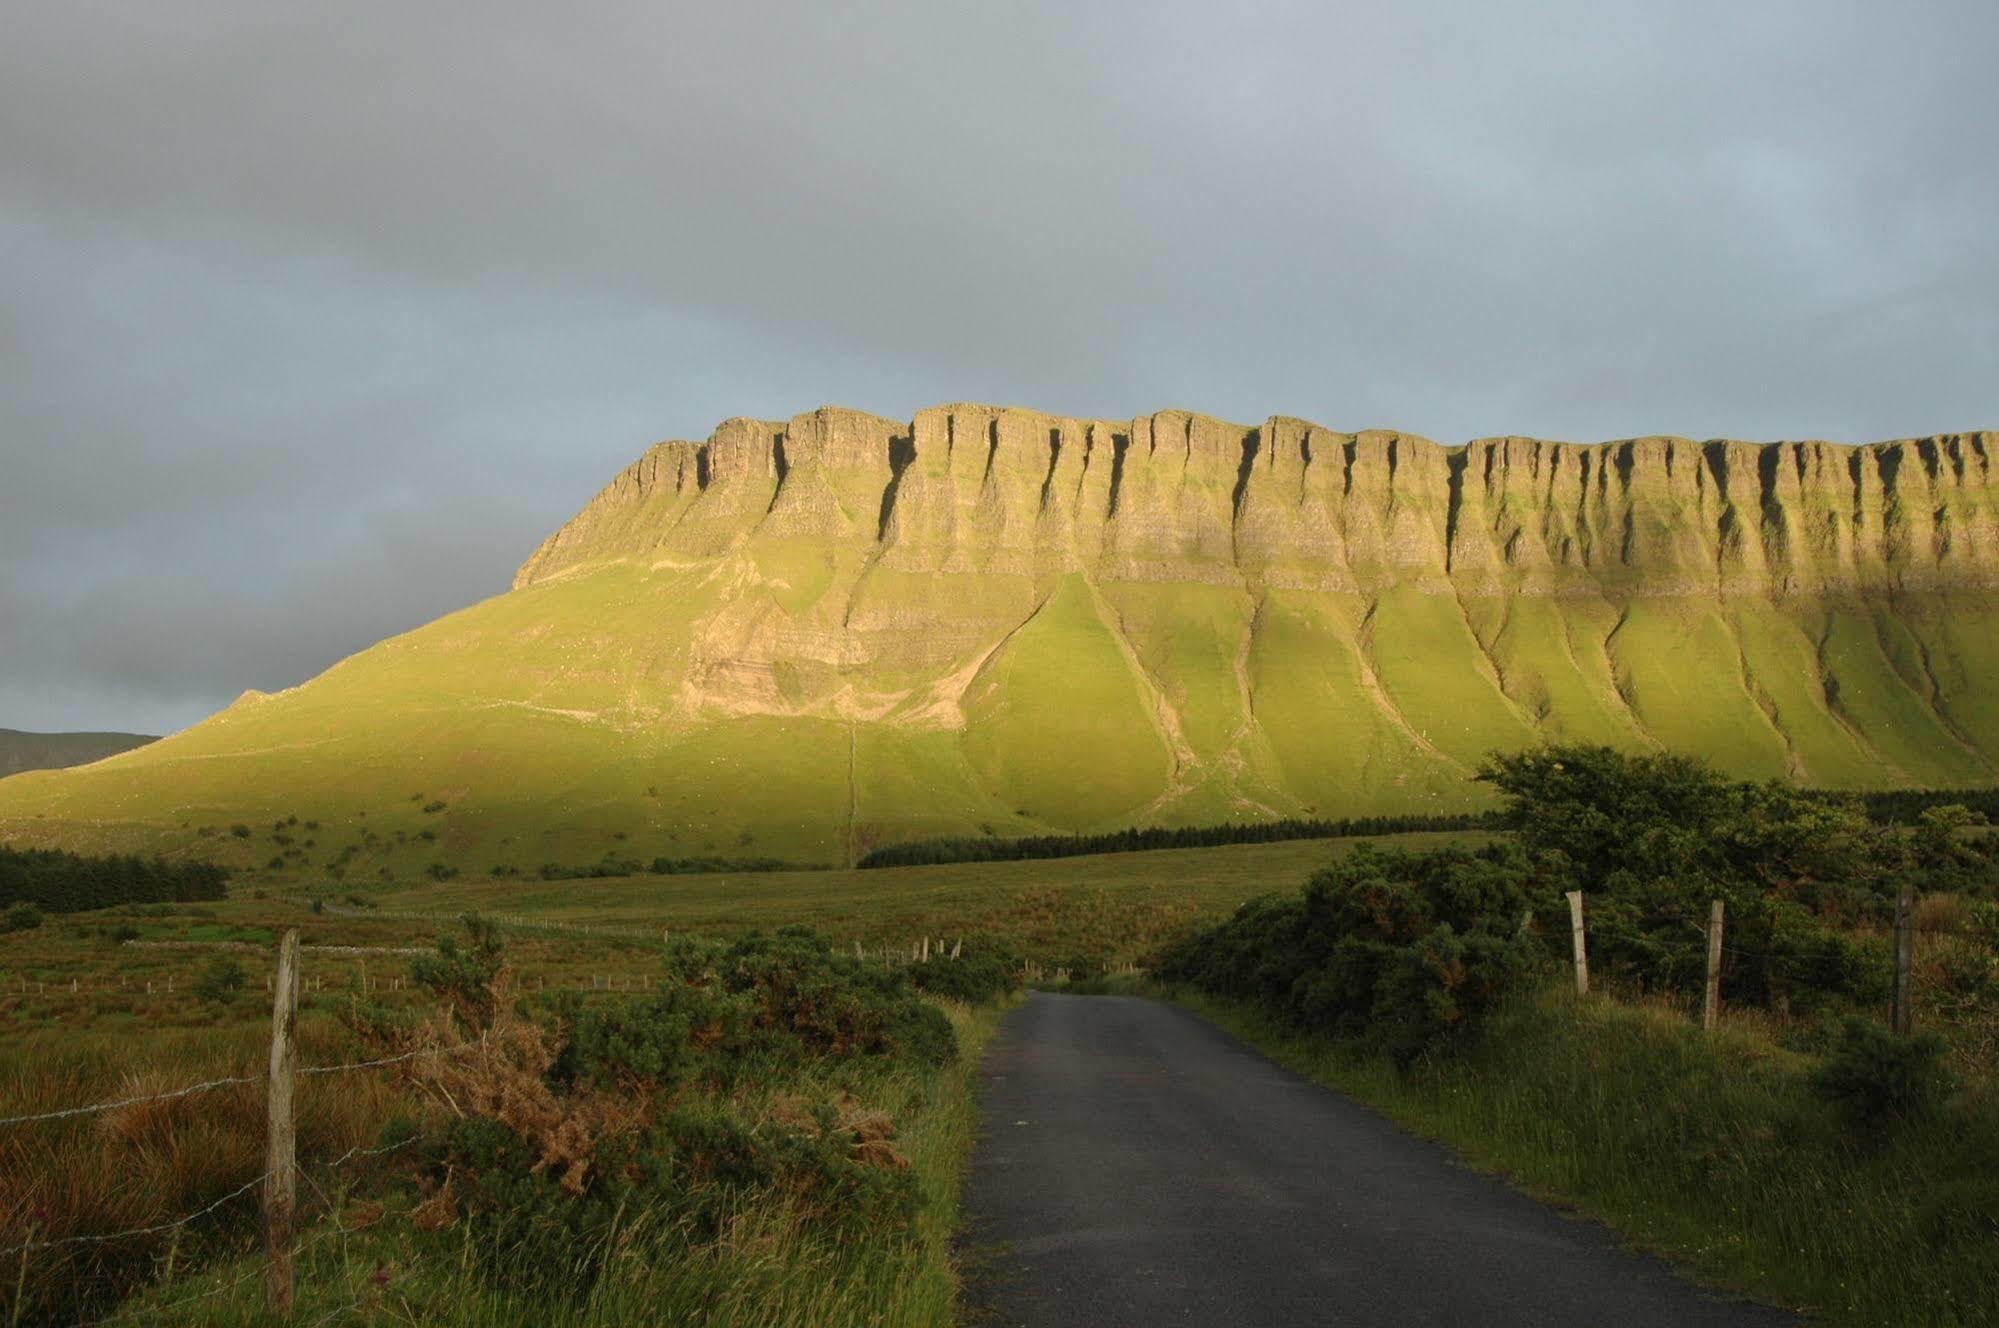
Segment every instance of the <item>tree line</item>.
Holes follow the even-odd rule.
[[[16,849],[0,844],[0,908],[28,904],[50,913],[68,913],[134,903],[186,902],[222,899],[228,871],[216,864],[203,861],[176,863],[133,855],[85,856],[58,850]]]
[[[1498,812],[1385,815],[1332,819],[1288,818],[1268,822],[1182,827],[1144,827],[1104,833],[1018,837],[970,836],[915,840],[880,846],[861,856],[856,865],[863,869],[989,861],[1038,860],[1109,853],[1437,831],[1454,831],[1496,827]],[[1885,825],[1915,825],[1928,810],[1954,805],[1999,823],[1999,786],[1961,789],[1901,789],[1860,792],[1800,789],[1798,797],[1836,803],[1856,802],[1869,821]]]
[[[942,838],[904,842],[876,847],[858,860],[858,868],[933,865],[964,862],[1035,860],[1123,852],[1204,847],[1294,840],[1475,829],[1487,823],[1485,813],[1376,815],[1328,820],[1293,818],[1257,823],[1227,823],[1209,826],[1132,828],[1108,833],[1004,838],[995,836]]]
[[[1956,805],[1983,816],[1989,821],[1999,822],[1999,786],[1960,789],[1895,789],[1864,792],[1856,795],[1872,821],[1889,824],[1914,824],[1920,821],[1923,813],[1935,808]]]

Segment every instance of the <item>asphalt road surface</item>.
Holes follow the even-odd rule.
[[[1701,1291],[1652,1258],[1621,1248],[1613,1232],[1530,1199],[1331,1090],[1312,1084],[1183,1009],[1145,999],[1036,994],[1008,1017],[983,1064],[983,1131],[966,1186],[974,1322],[1049,1328],[1071,1325],[1614,1325],[1618,1328],[1738,1328],[1799,1323],[1796,1317]]]

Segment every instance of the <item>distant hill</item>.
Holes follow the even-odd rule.
[[[158,741],[155,736],[108,732],[39,733],[0,728],[0,777],[31,771],[58,769],[90,763]]]
[[[1252,427],[1176,411],[1111,422],[954,404],[899,421],[828,408],[787,421],[728,420],[706,441],[655,445],[528,558],[510,591],[360,653],[296,689],[247,696],[206,722],[107,765],[15,777],[0,784],[0,837],[78,849],[163,849],[302,874],[406,874],[713,856],[838,864],[899,840],[1468,811],[1490,804],[1470,775],[1484,754],[1560,739],[1701,754],[1731,774],[1836,788],[1965,787],[1999,781],[1999,433],[1968,433],[1857,446],[1649,438],[1585,445],[1504,436],[1451,447],[1393,431],[1342,433],[1281,416]]]

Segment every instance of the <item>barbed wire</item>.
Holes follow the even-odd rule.
[[[86,1115],[154,1102],[181,1098],[222,1087],[260,1082],[261,1076],[235,1076],[206,1081],[171,1091],[41,1113],[0,1118],[0,1127]]]
[[[387,1057],[360,1062],[321,1066],[301,1067],[295,1071],[300,1075],[315,1075],[350,1072],[387,1066],[422,1058],[454,1054],[483,1048],[486,1044],[479,1042],[469,1042],[446,1047],[420,1049]]]
[[[73,1245],[98,1244],[167,1232],[188,1225],[212,1213],[267,1180],[272,1173],[266,1170],[199,1210],[169,1221],[119,1232],[66,1237],[45,1241],[29,1241],[0,1249],[0,1258],[33,1251]],[[301,1255],[331,1239],[350,1234],[333,1211],[330,1197],[313,1181],[302,1165],[295,1169],[328,1205],[332,1224],[299,1246],[294,1254]],[[148,1314],[160,1313],[226,1292],[262,1274],[263,1268],[252,1268],[226,1283],[164,1305],[145,1308]],[[385,1155],[421,1142],[422,1135],[414,1135],[397,1143],[370,1148],[355,1146],[326,1165],[332,1170],[355,1158]],[[139,1311],[125,1310],[83,1326],[93,1328],[131,1319]],[[358,1306],[358,1301],[330,1312],[327,1320]]]
[[[233,1290],[248,1282],[261,1279],[268,1269],[260,1263],[244,1270],[228,1281],[202,1291],[162,1304],[119,1309],[108,1316],[85,1324],[79,1324],[77,1328],[104,1328],[108,1325],[138,1320],[143,1315],[148,1321],[156,1321],[156,1317],[196,1302],[213,1298]],[[302,1261],[304,1256],[335,1237],[347,1234],[346,1229],[338,1227],[317,1231],[294,1250],[294,1257]]]
[[[351,1159],[384,1155],[413,1145],[422,1141],[423,1135],[413,1135],[397,1143],[371,1148],[363,1148],[357,1145],[326,1165],[331,1169],[339,1168]]]
[[[54,1120],[93,1114],[156,1102],[172,1100],[223,1087],[263,1082],[266,1076],[233,1076],[211,1080],[164,1092],[40,1113],[0,1118],[0,1127]],[[377,1068],[426,1057],[453,1054],[482,1047],[484,1043],[463,1043],[449,1047],[421,1049],[393,1056],[364,1061],[297,1068],[295,1073],[302,1076],[352,1072]]]
[[[267,1180],[272,1173],[266,1170],[231,1192],[219,1198],[200,1210],[172,1220],[150,1226],[113,1233],[62,1237],[47,1241],[28,1241],[0,1250],[0,1258],[20,1253],[79,1244],[96,1244],[169,1231],[189,1224],[213,1212]]]

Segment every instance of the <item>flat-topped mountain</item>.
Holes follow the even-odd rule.
[[[834,862],[893,838],[1470,808],[1482,795],[1466,776],[1483,754],[1552,738],[1696,751],[1731,771],[1836,786],[1990,783],[1999,769],[1999,434],[1976,433],[1855,446],[1646,438],[1590,446],[1501,437],[1452,448],[1385,430],[1345,434],[1281,416],[1252,428],[1176,411],[1108,422],[957,404],[900,422],[830,407],[784,422],[731,419],[705,440],[652,447],[526,561],[510,592],[359,654],[298,689],[243,701],[195,729],[90,770],[13,779],[0,789],[0,835],[193,845],[202,828],[304,817],[328,826],[286,865],[450,862],[467,868],[714,853]]]

